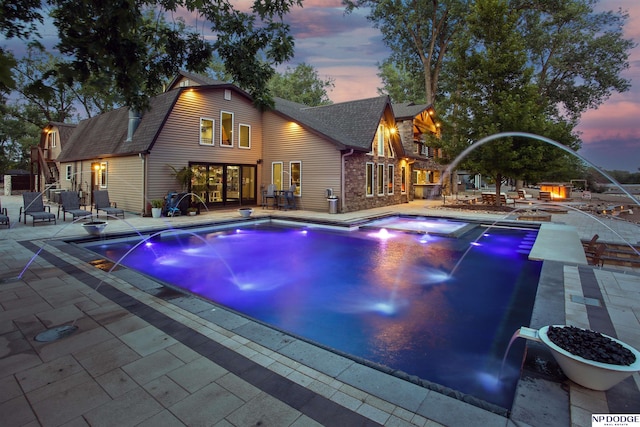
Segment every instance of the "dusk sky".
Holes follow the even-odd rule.
[[[346,15],[340,0],[304,0],[304,8],[295,10],[289,18],[296,42],[296,56],[290,65],[305,62],[317,69],[321,77],[334,79],[335,87],[329,94],[331,101],[338,102],[377,96],[377,88],[382,85],[377,75],[377,64],[382,62],[390,52],[383,43],[379,30],[375,29],[362,12]],[[578,128],[581,133],[583,144],[579,154],[597,166],[606,170],[625,170],[637,172],[640,167],[640,47],[636,47],[631,53],[629,60],[630,67],[622,75],[631,81],[632,89],[622,94],[614,94],[598,109],[585,113]],[[630,15],[625,27],[625,37],[640,43],[640,0],[601,0],[597,10],[626,10]]]
[[[292,67],[303,62],[313,66],[323,79],[332,78],[336,87],[328,93],[334,103],[377,96],[377,90],[381,85],[377,67],[390,53],[383,43],[380,33],[366,18],[365,11],[358,11],[346,16],[340,0],[303,0],[304,8],[296,8],[287,18],[292,27],[296,47],[294,60],[282,67],[281,72],[288,65]],[[640,167],[640,46],[632,50],[629,60],[630,67],[622,75],[631,81],[631,90],[622,94],[613,94],[600,108],[585,113],[578,128],[581,133],[583,144],[579,154],[597,166],[607,170],[625,170],[637,172]],[[600,0],[597,10],[626,10],[630,16],[625,26],[625,37],[638,43],[640,39],[640,0]],[[24,52],[24,43],[14,39],[10,41],[0,40],[3,45],[17,54]],[[55,29],[48,24],[43,30],[45,46],[55,46]],[[206,33],[207,26],[200,20],[196,25]],[[239,0],[237,4],[248,3],[248,0]]]

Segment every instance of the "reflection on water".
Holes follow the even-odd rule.
[[[142,245],[121,260],[124,264],[269,324],[325,345],[461,391],[508,408],[512,401],[517,375],[497,385],[490,380],[500,372],[494,361],[501,360],[509,339],[503,331],[512,331],[529,322],[541,263],[528,261],[526,253],[536,233],[529,230],[477,230],[456,238],[378,230],[342,231],[288,229],[257,225],[253,228],[207,233],[200,237],[185,235],[166,236],[149,247]],[[97,246],[92,249],[112,259],[119,259],[127,250],[125,245]],[[509,363],[518,371],[523,348],[512,350]],[[449,273],[467,251],[455,274]],[[479,246],[469,246],[477,240]]]

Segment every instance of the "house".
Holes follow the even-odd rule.
[[[151,99],[148,110],[141,115],[124,107],[80,122],[63,146],[56,162],[64,173],[59,182],[61,188],[80,190],[108,189],[112,200],[127,211],[147,213],[150,200],[164,197],[170,191],[192,192],[192,200],[209,208],[249,206],[260,204],[262,191],[271,182],[280,190],[296,185],[296,204],[300,209],[327,211],[327,195],[331,192],[340,198],[340,211],[344,212],[402,203],[413,198],[413,181],[423,167],[439,170],[429,155],[425,133],[438,136],[438,129],[433,119],[433,110],[424,105],[392,106],[388,97],[384,96],[317,107],[310,107],[281,99],[275,99],[275,108],[264,112],[254,108],[250,95],[233,85],[182,71],[168,86],[165,92]],[[192,172],[189,188],[181,188],[173,172],[185,168]],[[431,179],[436,179],[436,173],[432,172]]]
[[[50,122],[41,132],[39,145],[31,148],[31,162],[30,164],[31,188],[43,191],[47,191],[51,188],[55,188],[57,184],[63,180],[70,180],[74,177],[67,175],[62,177],[61,175],[57,158],[60,155],[62,147],[74,132],[76,125],[57,122]]]

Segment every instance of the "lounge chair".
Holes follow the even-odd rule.
[[[93,193],[93,201],[96,209],[97,215],[95,216],[99,217],[99,212],[101,211],[105,212],[109,216],[121,216],[124,220],[124,210],[116,207],[118,206],[114,203],[110,202],[109,195],[107,190],[94,190]]]
[[[269,206],[269,200],[271,200],[271,206],[275,208],[277,205],[276,189],[276,185],[274,184],[269,184],[266,191],[263,191],[262,198],[262,207],[264,208],[268,208]]]
[[[6,225],[8,229],[9,227],[10,229],[10,221],[9,217],[7,213],[7,209],[1,207],[1,202],[0,204],[0,225]]]
[[[58,208],[58,218],[62,209],[63,217],[63,221],[67,220],[66,219],[66,214],[71,214],[74,222],[76,218],[83,218],[92,217],[92,212],[85,210],[80,208],[80,199],[78,191],[64,191],[59,194],[61,203]]]
[[[23,214],[24,216],[24,224],[26,224],[26,216],[28,215],[32,217],[32,225],[35,226],[35,222],[42,222],[47,221],[56,223],[56,215],[50,212],[50,206],[45,206],[43,202],[42,193],[38,192],[25,192],[23,195],[23,202],[24,206],[20,208],[19,215],[19,221]]]

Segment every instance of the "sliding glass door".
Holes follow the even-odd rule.
[[[194,194],[194,201],[202,201],[208,206],[233,207],[243,205],[256,205],[256,165],[217,164],[201,163],[190,163],[193,174],[190,191]]]

